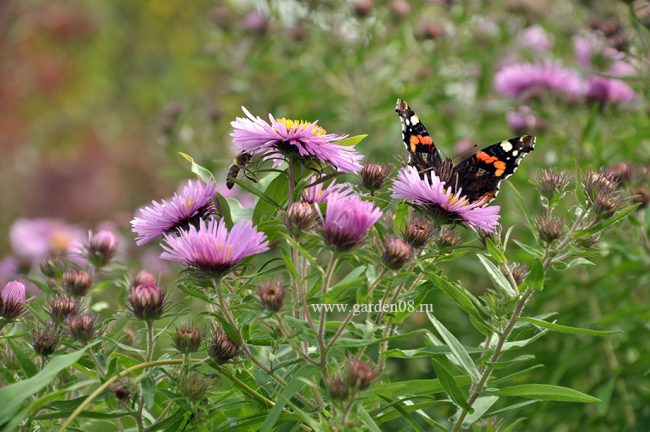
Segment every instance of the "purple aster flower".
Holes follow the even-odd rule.
[[[73,252],[79,250],[83,243],[85,237],[83,231],[77,227],[65,223],[59,220],[42,218],[40,219],[19,219],[14,222],[10,229],[9,237],[11,245],[17,257],[32,262],[37,262],[44,258],[50,254],[62,254],[69,255]]]
[[[608,79],[598,76],[593,76],[590,81],[586,96],[587,100],[591,101],[595,101],[603,103],[619,103],[631,101],[637,98],[637,94],[623,81],[614,79]]]
[[[382,215],[382,211],[378,208],[374,207],[373,203],[368,201],[362,201],[360,197],[356,195],[333,194],[327,199],[326,213],[322,220],[322,232],[326,243],[331,247],[340,251],[345,251],[349,250],[363,241],[368,230]]]
[[[328,197],[335,193],[337,194],[348,195],[352,193],[350,186],[346,184],[336,184],[336,180],[334,180],[326,187],[324,187],[324,182],[319,182],[320,177],[312,176],[308,182],[309,186],[304,189],[302,193],[302,200],[310,204],[327,202]]]
[[[180,193],[175,193],[170,200],[153,201],[151,205],[138,210],[135,217],[131,222],[133,232],[137,234],[136,244],[141,245],[145,244],[164,234],[172,232],[212,213],[213,209],[213,197],[216,191],[215,185],[211,182],[206,184],[200,181],[193,182],[189,180]]]
[[[12,278],[18,274],[20,270],[20,263],[15,257],[11,256],[5,256],[0,262],[0,283]]]
[[[574,36],[573,43],[576,58],[581,65],[586,68],[593,69],[598,66],[609,75],[616,77],[621,77],[632,76],[636,74],[635,67],[624,59],[626,54],[614,48],[607,46],[606,42],[596,37]]]
[[[406,167],[401,169],[391,189],[393,198],[408,200],[436,215],[443,217],[448,220],[465,222],[471,227],[480,229],[486,232],[492,232],[498,225],[500,206],[484,206],[482,201],[471,203],[463,196],[460,188],[455,194],[451,187],[447,187],[433,172],[429,178],[421,179],[416,167]]]
[[[515,97],[530,98],[545,93],[551,93],[571,99],[576,99],[582,97],[586,90],[586,84],[575,71],[565,68],[559,62],[546,61],[534,63],[520,63],[508,65],[497,72],[494,79],[494,86],[498,93],[506,97]]]
[[[190,225],[188,230],[180,230],[178,236],[166,234],[162,246],[164,252],[160,255],[163,259],[180,262],[190,267],[211,275],[224,275],[240,261],[249,256],[267,251],[269,248],[269,244],[264,233],[258,232],[250,221],[240,221],[234,224],[229,232],[224,221],[211,220],[207,222],[201,219],[198,229]]]
[[[283,118],[277,119],[269,114],[270,122],[266,122],[262,118],[253,116],[246,108],[242,108],[247,118],[238,118],[231,123],[234,130],[231,134],[234,147],[238,153],[244,152],[249,154],[290,153],[298,154],[302,157],[315,159],[321,162],[328,163],[335,167],[338,171],[347,172],[357,172],[362,168],[360,162],[364,156],[357,153],[353,146],[345,146],[335,143],[347,137],[347,135],[329,134],[315,122],[296,121]]]
[[[21,281],[12,281],[7,283],[0,293],[0,317],[10,321],[14,320],[24,312],[26,307],[26,287]]]
[[[513,133],[518,134],[530,133],[543,130],[545,126],[541,120],[537,118],[530,108],[526,106],[521,106],[515,111],[511,111],[506,114],[506,119],[509,126]]]
[[[522,46],[533,50],[542,52],[547,51],[551,48],[552,44],[550,37],[544,29],[539,25],[534,25],[525,29],[519,36],[519,41]]]

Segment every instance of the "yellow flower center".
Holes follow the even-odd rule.
[[[459,204],[463,206],[467,206],[470,202],[461,195],[456,196],[456,194],[451,193],[448,199],[448,204],[451,206],[455,206],[453,205]],[[448,191],[447,189],[446,192]]]
[[[64,252],[68,250],[71,246],[72,240],[69,235],[63,232],[54,232],[49,238],[49,246],[52,251],[59,252]]]
[[[311,122],[306,121],[302,120],[295,120],[284,118],[280,118],[275,121],[284,125],[287,129],[291,129],[294,126],[298,128],[307,125],[311,125]],[[312,125],[310,130],[313,135],[318,136],[325,135],[326,131],[318,125]]]
[[[231,245],[227,245],[227,243],[222,241],[217,241],[215,242],[216,246],[217,251],[218,250],[227,247],[226,255],[224,259],[229,260],[232,258],[233,252],[233,246]]]
[[[193,204],[193,197],[191,196],[187,199],[189,200],[184,200],[183,199],[182,204],[186,211],[189,211]]]

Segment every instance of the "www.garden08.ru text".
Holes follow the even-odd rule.
[[[345,313],[351,311],[353,315],[357,315],[361,313],[390,313],[407,312],[411,313],[416,312],[433,312],[433,304],[420,304],[416,305],[413,301],[400,301],[396,303],[386,304],[379,303],[361,304],[342,304],[336,303],[332,304],[322,303],[311,304],[312,310],[319,312],[323,311],[328,312],[338,312]]]

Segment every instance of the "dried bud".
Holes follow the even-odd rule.
[[[211,341],[208,347],[208,354],[216,363],[221,364],[225,363],[236,356],[239,351],[239,347],[235,342],[231,340],[223,329],[219,328],[214,329]]]
[[[525,264],[517,264],[512,270],[512,275],[517,285],[520,285],[525,279],[528,273],[528,266]]]
[[[139,285],[148,284],[156,284],[157,280],[155,276],[151,273],[145,270],[140,270],[134,277],[130,287],[135,287]]]
[[[335,377],[329,382],[328,387],[328,392],[332,399],[337,400],[346,400],[349,396],[349,389],[347,384],[344,380],[339,377]]]
[[[78,316],[72,316],[68,318],[68,325],[70,334],[73,338],[82,342],[86,343],[93,339],[95,333],[96,323],[96,317],[90,313],[85,313]]]
[[[46,357],[50,355],[55,351],[58,344],[60,336],[56,326],[54,324],[50,324],[39,330],[35,330],[32,335],[33,337],[33,347],[35,352],[41,356]]]
[[[376,369],[366,362],[353,358],[349,358],[347,365],[347,370],[350,381],[350,385],[361,390],[367,389],[370,385],[377,375]]]
[[[599,198],[606,197],[613,194],[617,191],[617,184],[615,178],[604,173],[589,171],[582,177],[582,184],[586,193],[592,204]]]
[[[635,176],[636,168],[634,164],[627,162],[619,162],[614,164],[605,170],[605,174],[614,178],[621,184],[629,182]]]
[[[80,308],[80,304],[73,298],[64,296],[62,297],[56,297],[51,299],[49,305],[48,312],[51,318],[54,322],[59,324],[63,322],[72,315],[76,315]]]
[[[74,297],[81,297],[85,296],[92,285],[92,280],[90,274],[82,270],[74,269],[63,273],[63,287],[67,294]]]
[[[203,399],[206,393],[211,386],[211,385],[208,379],[201,375],[196,373],[190,373],[190,374],[182,376],[179,382],[179,390],[190,402],[197,402]]]
[[[263,308],[269,311],[274,312],[279,311],[282,307],[285,294],[285,289],[281,285],[272,283],[264,283],[258,288],[257,295]]]
[[[127,300],[129,308],[138,319],[149,321],[157,319],[161,317],[164,311],[166,294],[164,290],[156,284],[148,283],[144,283],[132,288]]]
[[[128,384],[123,383],[119,383],[112,388],[112,391],[117,400],[121,402],[127,402],[132,398],[133,392],[132,386]]]
[[[601,219],[605,219],[610,217],[617,211],[622,208],[623,204],[623,200],[618,193],[612,193],[614,194],[606,195],[602,194],[596,197],[593,203],[593,210],[597,217]]]
[[[393,0],[390,4],[390,10],[392,15],[397,19],[401,19],[406,17],[411,14],[411,7],[408,1],[404,0]]]
[[[113,258],[117,251],[118,245],[117,238],[113,232],[105,230],[102,230],[95,233],[90,233],[86,248],[89,260],[95,267],[101,267],[107,264]]]
[[[360,175],[362,181],[362,185],[372,193],[380,189],[391,172],[391,166],[384,164],[368,163],[363,165]]]
[[[382,260],[387,267],[393,270],[399,270],[406,262],[410,260],[413,254],[413,249],[405,240],[394,238],[390,238],[386,240],[384,247],[384,251],[382,255]]]
[[[563,225],[562,221],[548,214],[545,215],[537,219],[537,226],[540,239],[546,243],[550,243],[560,237],[562,233],[563,229]]]
[[[287,228],[292,235],[298,236],[313,225],[315,218],[315,214],[313,208],[309,203],[302,201],[292,203],[287,212],[286,223]]]
[[[632,193],[632,199],[633,203],[637,203],[640,204],[640,208],[646,208],[650,202],[650,190],[642,186],[635,189]]]
[[[543,170],[535,176],[534,180],[542,196],[544,196],[547,200],[551,201],[556,193],[561,194],[569,183],[569,179],[566,172],[551,169],[549,170]]]
[[[189,325],[184,325],[176,329],[173,338],[175,348],[180,352],[186,354],[197,352],[200,346],[202,336],[200,331],[197,327]]]
[[[451,230],[452,229],[443,228],[440,232],[437,238],[437,243],[440,247],[444,247],[448,248],[455,247],[461,244],[462,238],[460,234],[455,231]]]
[[[418,218],[412,218],[407,224],[406,228],[402,234],[402,238],[414,248],[418,249],[424,247],[432,237],[433,233],[432,227],[426,220]]]
[[[366,18],[371,14],[374,7],[374,0],[355,0],[352,4],[355,15],[360,18]]]
[[[44,276],[49,278],[53,278],[61,275],[65,267],[65,259],[60,255],[54,254],[48,256],[40,262],[40,269]]]
[[[26,306],[26,289],[24,283],[17,281],[11,281],[5,285],[0,294],[0,317],[1,317],[8,321],[13,321],[25,312]]]

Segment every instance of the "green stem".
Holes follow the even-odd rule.
[[[257,392],[245,383],[239,379],[223,366],[219,366],[219,372],[228,378],[228,379],[245,393],[262,403],[268,407],[271,407],[275,405],[275,403]]]
[[[145,363],[149,363],[152,361],[154,348],[155,339],[154,330],[154,326],[153,321],[147,319],[146,323],[147,335],[147,345],[146,350]],[[139,432],[144,432],[145,430],[144,422],[143,417],[144,403],[145,405],[144,396],[144,392],[141,390],[138,405],[138,409],[136,419],[138,427]]]

